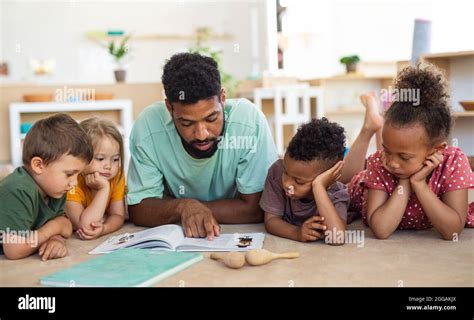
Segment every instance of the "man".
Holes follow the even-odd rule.
[[[259,203],[268,168],[278,157],[265,116],[250,102],[244,99],[226,99],[226,94],[221,85],[217,64],[213,59],[194,53],[181,53],[173,56],[165,65],[162,80],[166,96],[165,102],[158,102],[145,109],[135,123],[130,137],[131,159],[128,177],[128,202],[131,221],[136,224],[149,227],[181,221],[186,235],[190,237],[207,237],[211,240],[220,233],[219,223],[261,223],[263,215]]]

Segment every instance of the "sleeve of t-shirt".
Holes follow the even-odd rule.
[[[123,200],[125,196],[125,179],[124,175],[121,175],[121,176],[115,187],[113,192],[110,197],[110,200],[111,202],[116,201]]]
[[[387,191],[386,187],[385,187],[383,182],[388,177],[384,177],[384,173],[382,171],[382,164],[380,156],[380,152],[377,152],[369,157],[367,163],[367,168],[365,174],[362,178],[360,183],[364,187],[368,189],[374,189],[378,190]]]
[[[347,221],[347,214],[350,202],[350,198],[347,186],[341,183],[337,183],[333,185],[328,189],[328,195],[336,210],[339,216],[345,221]]]
[[[281,185],[281,174],[278,178],[278,172],[277,165],[273,164],[268,171],[268,175],[266,179],[262,195],[260,201],[260,206],[264,212],[266,212],[280,216],[283,216],[286,201],[286,197],[283,189]]]
[[[465,154],[462,151],[458,150],[454,153],[454,160],[450,162],[445,174],[446,178],[444,181],[443,188],[444,192],[446,192],[470,188],[474,188],[474,175],[470,167],[469,161]]]
[[[151,159],[144,147],[140,145],[136,145],[131,138],[130,150],[131,148],[131,156],[127,178],[128,184],[127,202],[131,205],[140,203],[143,199],[150,198],[162,198],[164,189],[163,175],[161,170]]]
[[[250,194],[260,192],[263,190],[268,169],[271,165],[278,157],[271,133],[267,122],[263,114],[259,111],[257,111],[258,119],[258,124],[253,135],[255,137],[253,147],[243,149],[243,154],[240,159],[237,168],[236,183],[238,191],[243,194]]]
[[[35,219],[33,214],[34,208],[34,202],[30,195],[24,191],[20,190],[11,191],[7,190],[0,193],[0,197],[2,201],[2,205],[0,217],[0,228],[3,232],[14,231],[22,231],[31,230]]]
[[[86,207],[86,196],[82,187],[78,185],[73,189],[67,192],[67,201],[71,201],[80,203],[83,207]]]

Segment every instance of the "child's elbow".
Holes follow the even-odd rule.
[[[460,235],[463,231],[465,226],[465,219],[459,218],[459,220],[454,223],[450,225],[446,225],[440,228],[438,228],[438,232],[439,232],[443,240],[450,241],[456,241],[458,240]]]
[[[454,230],[453,232],[449,232],[441,233],[441,236],[443,240],[450,241],[456,241],[459,237],[459,236],[462,232],[464,229],[464,225],[462,228]]]
[[[275,232],[272,230],[274,229],[271,223],[272,222],[267,221],[264,221],[264,226],[267,233],[275,235]]]
[[[374,235],[376,239],[381,240],[386,240],[390,237],[391,233],[389,232],[384,231],[380,230],[372,230]]]
[[[62,235],[66,238],[70,238],[72,235],[73,231],[73,227],[72,222],[68,219],[67,218],[67,223],[65,223],[64,228]]]
[[[250,210],[249,211],[245,222],[248,223],[260,223],[264,222],[264,213],[262,209],[258,206],[256,207],[255,207]]]
[[[441,236],[443,240],[447,241],[451,241],[453,240],[453,236],[452,238],[451,236],[442,234]]]
[[[22,259],[27,257],[32,254],[31,253],[24,250],[18,245],[8,244],[4,244],[3,247],[3,252],[6,259],[11,260],[17,260]]]
[[[83,229],[85,228],[90,229],[92,224],[93,220],[92,220],[87,217],[84,216],[86,215],[81,215],[81,216],[78,222],[77,229]]]
[[[375,224],[374,225],[372,221],[369,217],[368,222],[369,226],[375,238],[379,240],[387,240],[393,232],[385,229]]]

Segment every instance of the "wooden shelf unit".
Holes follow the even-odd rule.
[[[421,55],[420,60],[426,62],[430,63],[436,66],[445,74],[450,86],[451,104],[455,121],[454,127],[450,139],[453,145],[455,143],[469,156],[474,155],[474,144],[473,140],[474,134],[474,111],[465,111],[459,103],[459,101],[474,101],[474,51],[460,51],[456,52],[428,53]],[[409,65],[409,61],[397,61],[397,67],[398,71]]]
[[[20,130],[21,119],[22,115],[31,114],[37,114],[65,112],[65,113],[76,112],[92,112],[120,111],[120,122],[118,125],[123,136],[124,144],[124,169],[128,170],[129,154],[129,137],[133,123],[133,109],[132,100],[106,100],[96,101],[74,102],[49,102],[27,103],[11,103],[9,108],[10,140],[12,165],[15,167],[22,165],[22,138],[24,138]]]

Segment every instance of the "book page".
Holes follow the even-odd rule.
[[[247,251],[251,249],[263,248],[264,234],[262,233],[248,233],[244,234],[238,233],[234,234],[222,234],[211,241],[201,238],[184,238],[181,244],[177,247],[177,251]]]
[[[134,236],[135,239],[130,239],[134,242],[143,242],[149,240],[161,240],[169,243],[172,248],[174,248],[179,245],[184,238],[184,234],[183,230],[180,226],[172,224],[167,224],[169,225],[164,225],[148,229],[135,233],[129,234]]]
[[[181,227],[177,225],[170,224],[157,227],[146,229],[145,230],[133,233],[127,233],[112,237],[91,251],[90,254],[105,253],[124,248],[161,248],[171,250],[175,250],[184,238],[184,233]]]

